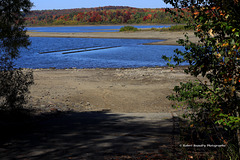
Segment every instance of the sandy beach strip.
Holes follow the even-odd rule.
[[[180,39],[185,39],[184,34],[186,32],[180,31],[166,31],[162,32],[156,31],[139,31],[137,32],[86,32],[79,32],[69,33],[49,32],[27,32],[27,34],[31,37],[47,37],[66,38],[104,38],[123,39],[154,39],[165,40],[163,41],[156,42],[150,43],[145,44],[147,45],[178,45],[177,40]],[[188,31],[188,34],[189,38],[192,42],[196,43],[198,40],[194,35],[193,31]]]

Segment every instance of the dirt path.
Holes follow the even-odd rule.
[[[122,113],[86,112],[70,112],[58,115],[57,117],[29,126],[24,125],[6,128],[2,127],[1,133],[11,128],[12,132],[7,135],[11,135],[3,138],[3,142],[0,138],[0,160],[11,160],[15,159],[20,160],[37,160],[41,159],[48,160],[57,160],[62,159],[66,160],[70,159],[75,160],[93,160],[132,159],[171,159],[170,156],[174,153],[171,147],[173,144],[173,138],[177,133],[173,133],[173,124],[171,114],[157,113],[144,113],[140,114]]]

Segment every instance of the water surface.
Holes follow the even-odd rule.
[[[16,67],[27,68],[48,68],[53,67],[61,69],[74,67],[79,68],[133,68],[146,66],[147,67],[162,66],[166,66],[166,62],[161,59],[162,55],[166,55],[170,56],[174,54],[173,50],[177,48],[183,51],[183,47],[178,46],[158,45],[142,45],[145,43],[156,42],[161,40],[137,39],[113,39],[91,38],[58,38],[36,37],[30,37],[32,44],[29,48],[29,50],[23,49],[22,48],[20,57],[16,62]],[[97,47],[95,46],[108,47],[115,47],[113,48],[104,49],[68,54],[61,54],[64,52],[57,52],[41,54],[39,53],[43,52],[48,52],[58,50],[65,50],[78,48]]]

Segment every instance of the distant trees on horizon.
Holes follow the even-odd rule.
[[[91,24],[130,24],[159,23],[173,23],[173,18],[170,13],[166,12],[164,8],[154,9],[140,9],[131,7],[119,6],[109,6],[105,7],[87,8],[75,9],[53,10],[41,10],[31,11],[29,14],[25,15],[26,25],[30,26],[45,25],[70,25]],[[188,14],[183,16],[189,16]]]

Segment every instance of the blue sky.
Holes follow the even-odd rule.
[[[31,9],[36,10],[56,9],[63,9],[82,8],[86,8],[107,6],[111,5],[112,6],[127,6],[139,8],[162,8],[171,7],[170,5],[166,5],[163,0],[31,0],[31,2],[33,2],[35,6]]]

